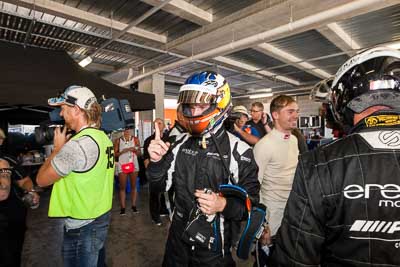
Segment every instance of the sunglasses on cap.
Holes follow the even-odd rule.
[[[77,99],[73,97],[68,95],[64,92],[65,93],[58,93],[60,94],[56,97],[48,99],[48,104],[52,106],[60,105],[62,104],[66,104],[72,106],[73,106],[77,103],[76,102]]]

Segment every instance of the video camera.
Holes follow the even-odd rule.
[[[134,126],[134,115],[132,111],[128,100],[125,99],[119,100],[115,98],[110,98],[102,101],[100,104],[102,108],[102,121],[100,129],[108,133],[113,131],[125,129],[125,128]],[[49,120],[41,123],[40,126],[35,128],[35,138],[37,143],[41,145],[52,142],[54,137],[54,129],[57,127],[64,127],[65,122],[60,115],[60,108],[57,108],[49,113]]]

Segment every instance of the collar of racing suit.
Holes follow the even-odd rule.
[[[398,129],[400,126],[400,111],[392,110],[380,110],[366,117],[361,120],[355,125],[350,129],[349,134],[364,131],[374,131],[378,129]]]

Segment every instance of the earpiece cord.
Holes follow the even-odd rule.
[[[214,143],[216,147],[216,149],[220,157],[222,162],[225,169],[229,174],[229,180],[232,184],[236,184],[235,183],[233,179],[233,174],[230,170],[226,162],[223,157],[222,153],[215,136],[213,132],[211,131],[210,130],[210,134]]]

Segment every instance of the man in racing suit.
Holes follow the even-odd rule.
[[[175,136],[175,142],[171,144],[161,141],[159,131],[156,126],[155,138],[149,146],[150,163],[147,170],[151,188],[156,188],[160,191],[166,191],[173,183],[175,190],[175,206],[164,257],[163,266],[235,266],[230,251],[231,244],[230,225],[231,220],[242,220],[246,215],[246,209],[243,203],[234,197],[223,197],[218,194],[219,185],[229,183],[235,183],[246,190],[253,202],[259,202],[259,184],[257,178],[258,169],[250,147],[231,134],[226,132],[222,124],[231,106],[229,86],[221,75],[210,72],[202,72],[192,75],[180,89],[178,112],[178,121],[186,131]],[[191,211],[197,207],[204,214],[217,222],[213,232],[214,242],[210,248],[204,248],[199,245],[186,243],[183,237],[186,228],[191,220]],[[208,193],[203,189],[211,189]],[[192,123],[197,120],[202,123]]]
[[[277,236],[276,249],[272,256],[272,266],[400,266],[399,248],[400,244],[400,137],[400,77],[399,72],[400,52],[386,48],[373,48],[357,55],[347,61],[337,72],[329,101],[337,120],[345,124],[354,126],[349,135],[342,139],[300,156],[291,194],[287,203],[283,220]]]

